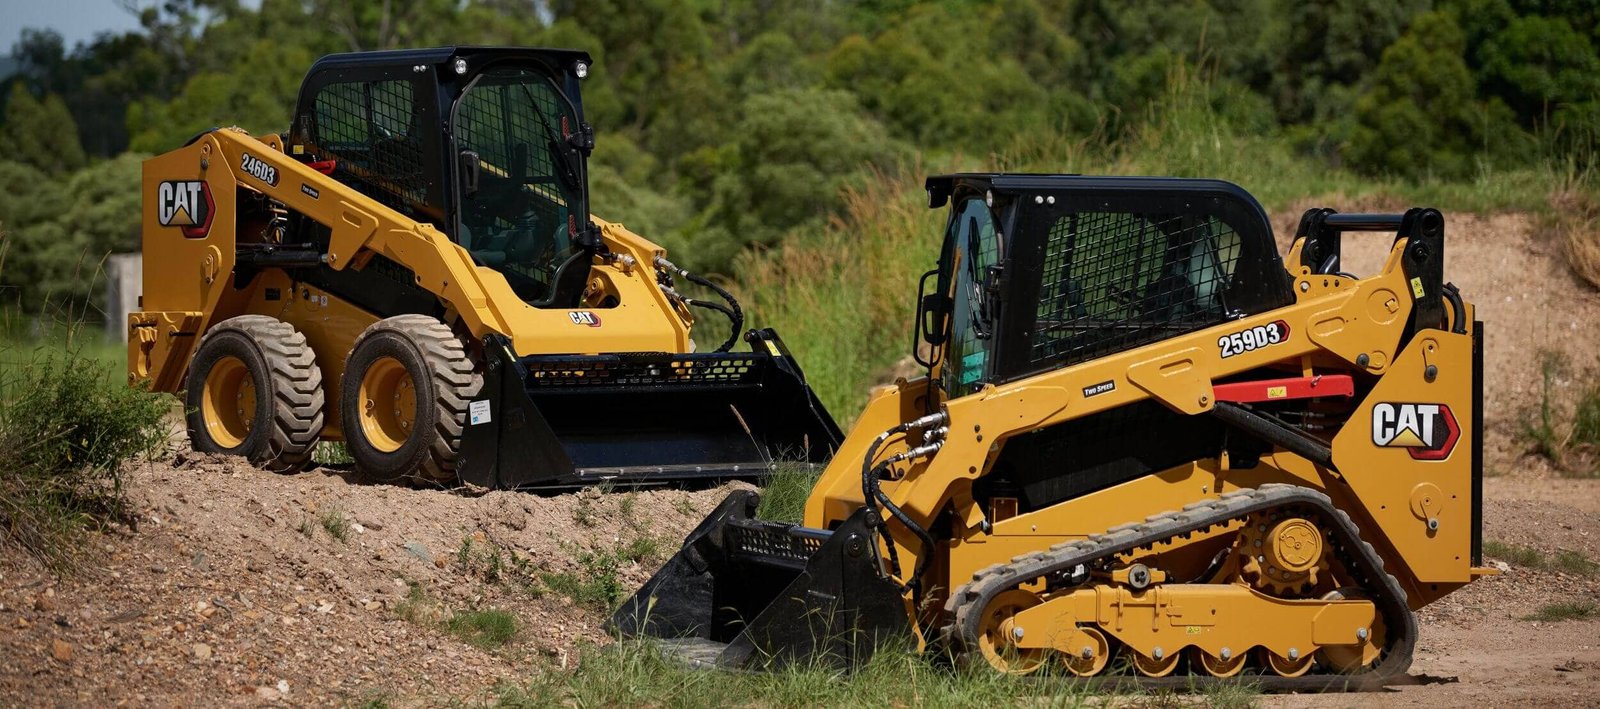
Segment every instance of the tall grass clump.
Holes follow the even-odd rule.
[[[123,484],[120,466],[124,461],[149,454],[164,441],[163,418],[169,410],[169,398],[126,385],[120,373],[107,366],[92,347],[83,347],[70,336],[64,343],[0,345],[0,543],[22,549],[55,571],[71,570],[83,531],[123,515]]]
[[[932,657],[892,648],[881,648],[866,664],[847,674],[820,662],[763,672],[735,673],[692,669],[670,656],[649,640],[623,640],[602,648],[587,648],[574,672],[546,670],[525,684],[503,688],[496,704],[506,707],[578,706],[655,707],[789,707],[984,706],[1075,707],[1099,704],[1086,685],[1064,677],[1043,677],[1029,682],[985,669],[953,670]]]
[[[820,471],[796,467],[780,467],[763,483],[757,515],[761,519],[785,522],[800,523],[804,516],[805,504],[820,475]]]

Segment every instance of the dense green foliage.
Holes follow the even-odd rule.
[[[92,345],[99,340],[68,332],[37,346],[0,341],[0,544],[19,547],[55,570],[69,570],[76,560],[78,535],[87,527],[121,518],[123,463],[158,448],[168,434],[161,422],[170,410],[170,398],[127,386],[122,377]]]
[[[1360,191],[1373,178],[1403,185],[1465,185],[1476,206],[1504,207],[1504,189],[1537,195],[1509,206],[1542,205],[1552,188],[1501,187],[1505,175],[1555,165],[1587,171],[1600,134],[1600,11],[1578,0],[1198,0],[1176,4],[1159,0],[801,0],[779,3],[762,0],[427,0],[402,4],[376,0],[171,0],[143,10],[140,30],[68,48],[51,32],[28,30],[12,51],[23,70],[0,85],[0,222],[12,232],[0,285],[27,307],[92,300],[94,268],[107,250],[134,248],[137,229],[133,160],[117,155],[162,153],[210,126],[236,124],[256,133],[285,130],[300,79],[315,57],[337,51],[451,44],[521,44],[584,47],[597,59],[584,91],[588,116],[600,135],[591,178],[595,211],[667,245],[678,263],[744,284],[764,254],[816,242],[846,218],[846,193],[936,170],[1009,166],[1052,171],[1122,168],[1179,174],[1235,175],[1245,161],[1306,178],[1246,184],[1271,202],[1292,186]],[[854,242],[880,235],[860,230],[839,237]]]

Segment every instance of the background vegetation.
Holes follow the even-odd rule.
[[[907,352],[913,278],[932,263],[940,216],[922,207],[921,177],[941,170],[982,169],[1206,175],[1236,180],[1274,207],[1309,198],[1347,201],[1377,195],[1455,210],[1544,212],[1567,238],[1575,268],[1600,280],[1600,243],[1592,238],[1598,210],[1589,177],[1600,135],[1600,9],[1586,0],[1195,0],[1178,4],[1153,0],[793,0],[426,0],[408,3],[366,0],[166,0],[156,5],[129,1],[143,28],[67,48],[52,32],[29,30],[11,52],[22,70],[0,84],[0,224],[8,228],[0,284],[5,302],[33,313],[52,305],[92,312],[104,253],[137,248],[138,162],[212,126],[237,124],[255,133],[285,130],[300,79],[315,57],[331,52],[447,44],[521,44],[587,48],[598,62],[585,87],[588,116],[600,134],[592,175],[595,211],[668,246],[678,263],[715,275],[737,289],[760,324],[779,327],[827,403],[848,420],[866,387]]]

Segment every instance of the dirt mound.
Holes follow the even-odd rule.
[[[11,558],[0,579],[0,654],[13,659],[0,672],[0,696],[33,698],[38,703],[189,703],[204,697],[250,702],[280,697],[294,704],[343,702],[374,693],[407,697],[468,697],[498,682],[527,676],[537,664],[567,665],[584,643],[604,641],[598,604],[641,583],[731,488],[697,491],[595,491],[551,497],[500,491],[473,498],[447,492],[352,484],[327,468],[286,477],[256,470],[236,459],[179,454],[175,460],[132,467],[128,480],[137,528],[111,530],[96,542],[97,568],[60,580]],[[517,641],[488,651],[451,635],[449,621],[493,608],[516,616]],[[473,639],[470,623],[460,635]]]
[[[138,525],[96,535],[92,569],[60,580],[11,551],[0,557],[0,703],[61,704],[341,704],[381,697],[420,705],[487,699],[496,684],[571,665],[587,642],[604,642],[602,607],[638,586],[729,490],[588,491],[551,497],[500,492],[471,497],[447,492],[354,484],[327,468],[287,477],[264,473],[231,459],[181,454],[160,462],[131,466],[127,484]],[[1577,365],[1593,363],[1600,344],[1600,296],[1569,275],[1559,244],[1526,215],[1447,215],[1447,273],[1488,322],[1486,408],[1489,447],[1484,536],[1508,549],[1562,550],[1600,559],[1600,481],[1558,479],[1536,460],[1523,457],[1517,431],[1539,396],[1539,350],[1563,352]],[[1537,622],[1522,619],[1551,601],[1600,599],[1597,574],[1529,559],[1500,559],[1506,574],[1473,585],[1424,610],[1413,685],[1374,698],[1381,703],[1435,706],[1486,704],[1593,704],[1600,695],[1600,670],[1593,659],[1600,620]],[[1360,274],[1375,272],[1388,244],[1375,234],[1347,237],[1345,269]],[[1281,705],[1350,705],[1353,697],[1273,698]],[[1291,234],[1299,211],[1275,219],[1280,235]]]

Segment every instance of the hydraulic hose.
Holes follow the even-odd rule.
[[[862,491],[865,504],[876,506],[880,505],[900,524],[917,537],[922,547],[917,557],[917,562],[905,586],[912,589],[916,602],[920,603],[921,589],[921,575],[925,569],[936,543],[929,532],[890,500],[880,487],[880,472],[893,463],[893,459],[875,467],[873,463],[882,445],[895,435],[902,435],[915,428],[936,429],[946,422],[943,413],[934,413],[911,422],[899,424],[883,432],[870,444],[862,465]],[[897,551],[891,539],[888,546],[891,571],[897,578],[901,573]],[[913,449],[903,456],[910,457],[909,453],[936,450],[936,445],[927,445]]]
[[[739,338],[743,329],[745,320],[742,309],[736,298],[728,291],[707,279],[677,266],[663,257],[657,257],[655,262],[658,266],[676,273],[692,283],[705,287],[713,291],[726,302],[727,306],[708,301],[686,297],[682,297],[684,304],[714,310],[721,313],[730,320],[731,329],[728,338],[714,352],[729,352]]]

